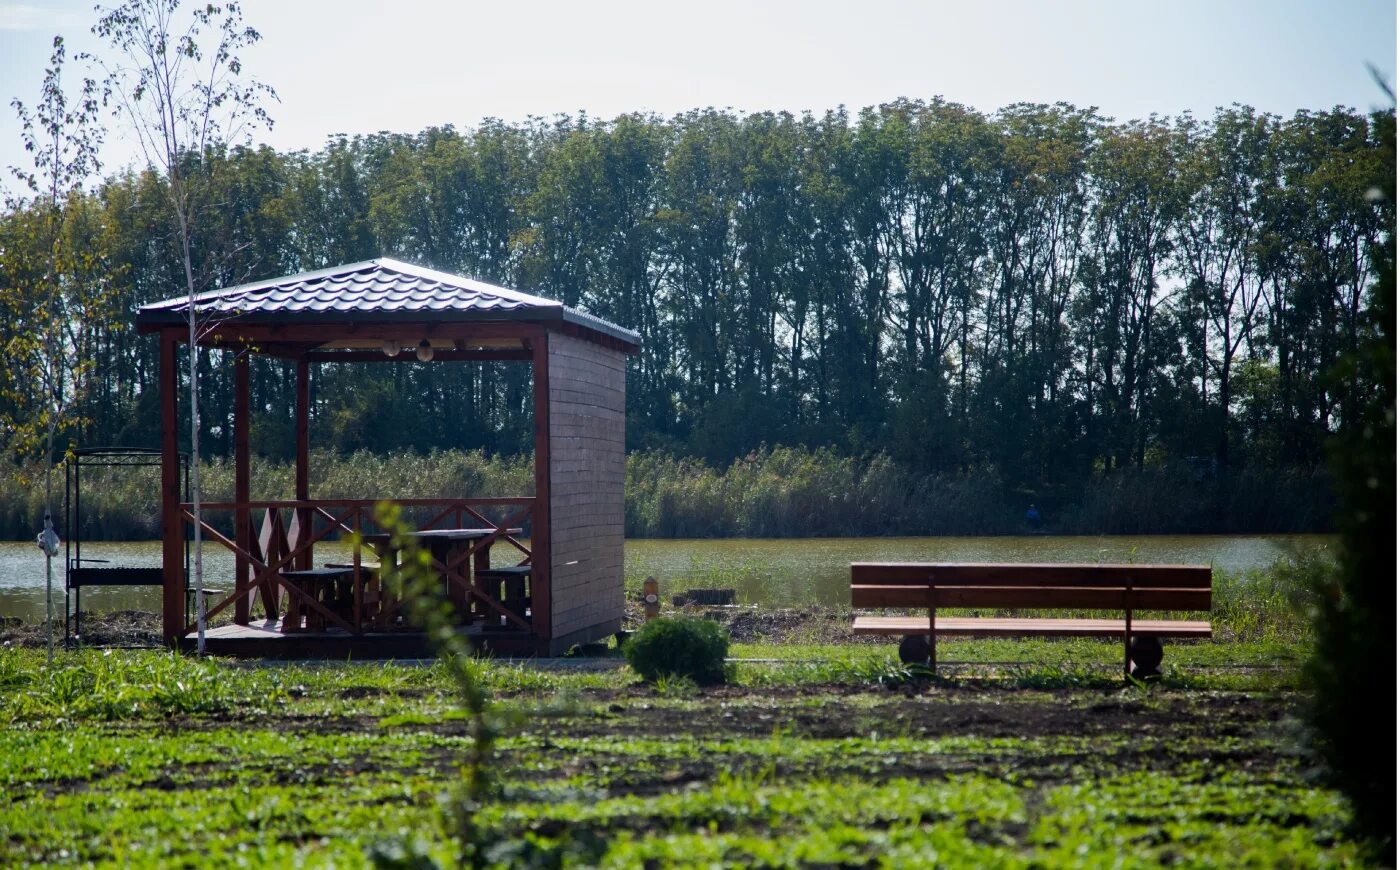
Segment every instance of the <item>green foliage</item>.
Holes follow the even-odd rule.
[[[499,789],[493,765],[493,748],[499,732],[500,718],[491,703],[471,657],[471,647],[458,629],[459,620],[453,604],[443,592],[441,577],[431,566],[431,556],[413,535],[414,527],[402,519],[401,508],[390,503],[380,503],[375,510],[375,523],[390,534],[390,547],[399,554],[399,562],[383,579],[404,607],[407,618],[425,633],[453,683],[460,706],[469,724],[471,741],[463,760],[460,780],[444,801],[445,814],[459,846],[459,861],[463,866],[484,867],[491,863],[485,852],[490,842],[479,820],[483,808],[496,797]],[[407,865],[399,861],[393,848],[377,850],[372,857],[384,860],[387,867],[419,866],[418,857],[405,858]]]
[[[1331,781],[1351,800],[1358,829],[1369,838],[1384,865],[1394,866],[1396,854],[1396,744],[1387,736],[1395,731],[1396,557],[1396,474],[1395,141],[1394,114],[1379,118],[1380,141],[1388,158],[1375,175],[1372,197],[1385,204],[1388,233],[1375,253],[1381,272],[1367,307],[1365,340],[1336,374],[1354,416],[1337,435],[1330,452],[1341,503],[1338,524],[1342,539],[1338,570],[1325,574],[1317,585],[1315,620],[1316,648],[1308,666],[1315,694],[1311,715],[1317,749],[1327,765]]]
[[[1278,560],[1267,569],[1235,575],[1217,576],[1213,585],[1211,619],[1222,634],[1232,640],[1263,641],[1292,641],[1310,638],[1310,608],[1316,584],[1335,569],[1334,554],[1327,550],[1304,550]]]
[[[674,699],[682,699],[694,697],[698,691],[698,684],[689,676],[667,673],[661,673],[652,682],[654,689],[659,696]]]
[[[435,451],[423,456],[410,453],[374,454],[364,451],[342,456],[319,450],[311,453],[312,498],[373,498],[409,495],[426,497],[531,495],[535,482],[529,457],[491,457],[480,451]],[[85,540],[147,540],[160,537],[159,468],[142,469],[94,469],[84,473],[79,530],[61,530],[66,536],[80,531]],[[42,505],[42,492],[10,479],[0,478],[0,537],[32,538],[32,518]],[[294,492],[294,465],[290,460],[275,461],[255,456],[252,461],[252,494],[254,498],[287,498]],[[234,468],[230,458],[212,458],[203,463],[203,488],[208,500],[231,500],[234,492]],[[217,514],[205,518],[217,527],[231,532],[231,515]],[[409,510],[404,519],[426,523],[428,513]]]
[[[1327,528],[1332,505],[1325,473],[1298,469],[1244,468],[1203,480],[1184,467],[1123,470],[1063,486],[1037,500],[1014,488],[990,468],[940,474],[900,464],[884,453],[856,459],[829,448],[762,447],[721,468],[655,451],[630,453],[626,471],[625,531],[629,537],[809,537],[879,535],[976,535],[1025,533],[1024,513],[1028,500],[1050,508],[1050,527],[1059,534],[1225,533],[1244,531],[1303,532]]]
[[[728,648],[728,636],[714,621],[681,617],[664,617],[648,621],[630,637],[624,646],[624,654],[629,665],[643,678],[654,683],[666,679],[666,685],[675,685],[676,678],[687,678],[701,685],[723,683],[726,678],[725,664]]]
[[[627,537],[782,537],[993,534],[1024,533],[1025,494],[1009,490],[994,474],[927,475],[900,466],[885,455],[851,459],[829,449],[776,448],[756,451],[722,469],[656,452],[638,452],[627,456],[624,524]],[[1223,533],[1252,531],[1297,532],[1325,528],[1331,503],[1325,474],[1252,468],[1202,484],[1183,471],[1120,472],[1067,492],[1049,522],[1061,534]],[[357,452],[344,456],[317,450],[311,456],[313,498],[504,496],[532,495],[534,479],[529,456],[491,456],[481,451],[443,450],[426,454]],[[85,472],[80,521],[84,540],[148,540],[159,536],[159,469]],[[42,492],[13,479],[0,478],[0,538],[30,538],[33,515],[42,511]],[[293,492],[294,468],[290,462],[253,457],[253,498],[286,498]],[[233,464],[217,457],[204,463],[203,486],[209,500],[232,500]],[[209,515],[215,527],[231,533],[231,514]],[[428,514],[409,511],[406,518],[423,523]]]
[[[20,461],[9,467],[22,484],[36,458],[44,484],[42,507],[26,516],[28,527],[37,529],[46,509],[56,513],[51,465],[86,422],[88,394],[95,380],[99,351],[93,337],[114,324],[116,312],[110,297],[121,268],[109,262],[99,207],[82,190],[99,167],[97,155],[105,133],[97,119],[99,103],[98,85],[88,78],[73,95],[62,81],[67,52],[62,37],[56,36],[37,104],[32,111],[17,99],[11,102],[21,122],[23,142],[34,169],[12,169],[34,198],[7,200],[0,222],[0,351],[6,362],[0,369],[0,455]]]
[[[100,247],[114,311],[129,311],[186,285],[176,216],[181,184],[197,192],[189,257],[198,278],[253,280],[386,254],[556,297],[640,332],[642,352],[629,361],[629,444],[728,470],[766,445],[830,449],[838,457],[892,457],[817,467],[825,482],[776,488],[737,505],[694,467],[678,487],[661,486],[636,516],[658,534],[713,534],[735,525],[783,535],[790,511],[830,528],[840,509],[902,507],[940,529],[1002,518],[1003,505],[1065,508],[1089,505],[1075,528],[1203,519],[1252,529],[1319,528],[1330,513],[1317,472],[1330,428],[1357,415],[1327,372],[1365,336],[1359,309],[1377,269],[1371,246],[1387,232],[1386,206],[1363,195],[1387,157],[1379,132],[1393,118],[1329,109],[1279,117],[1236,106],[1210,117],[1112,123],[1074,106],[1012,106],[990,113],[940,100],[898,100],[862,110],[803,115],[696,110],[669,119],[632,113],[608,121],[579,117],[337,138],[313,154],[232,146],[194,149],[179,180],[165,172],[120,172],[80,199]],[[497,456],[529,453],[532,418],[528,365],[318,366],[312,441],[339,454],[481,449]],[[158,435],[154,347],[123,320],[82,331],[94,387],[79,409],[87,442],[153,444]],[[255,359],[252,369],[255,449],[278,461],[290,457],[293,390],[280,361]],[[230,368],[216,354],[199,362],[204,403],[199,442],[214,456],[232,452]],[[42,263],[46,247],[27,227],[45,216],[19,204],[0,214],[6,258]],[[1178,469],[1215,458],[1220,483],[1201,487]],[[897,467],[896,486],[880,489],[881,462]],[[1285,498],[1258,499],[1277,476]]]
[[[176,654],[150,655],[135,663],[118,654],[89,651],[36,670],[23,667],[23,660],[13,652],[0,654],[0,684],[11,694],[0,710],[0,719],[19,722],[57,719],[115,721],[181,715],[201,715],[225,712],[231,707],[220,668],[206,661],[183,659]]]
[[[759,689],[729,688],[718,697],[667,698],[628,685],[628,676],[536,671],[581,691],[573,704],[551,704],[494,743],[493,764],[501,788],[478,814],[487,866],[860,866],[884,863],[913,866],[1335,866],[1364,862],[1365,856],[1346,833],[1347,803],[1308,775],[1279,724],[1297,699],[1291,694],[1158,685],[1149,698],[1066,672],[1064,678],[1027,672],[1023,683],[986,689],[960,677],[928,695],[781,678]],[[101,681],[138,683],[160,666],[177,678],[208,669],[218,679],[200,690],[226,705],[203,712],[165,713],[152,708],[118,723],[50,712],[0,730],[0,858],[6,864],[320,866],[446,867],[461,858],[459,841],[441,825],[440,784],[472,743],[449,667],[369,663],[234,664],[125,652],[62,654],[61,664],[108,671]],[[42,680],[42,653],[0,651],[0,703],[10,703],[14,680]],[[540,685],[509,689],[520,666],[485,662],[477,672],[494,691],[533,699]],[[1240,663],[1258,651],[1237,644],[1209,644],[1172,652]],[[847,655],[854,664],[866,649],[807,649],[802,665]],[[1115,644],[1059,644],[1076,655],[1099,648],[1111,659]],[[376,713],[399,713],[402,724],[386,727]],[[961,656],[979,644],[950,644]],[[1016,645],[991,643],[996,656]],[[83,686],[53,690],[75,697]]]

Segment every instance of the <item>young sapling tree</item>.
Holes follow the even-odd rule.
[[[208,276],[196,275],[194,251],[199,230],[198,217],[206,191],[210,157],[230,143],[246,140],[256,128],[272,126],[263,101],[276,98],[275,90],[244,73],[242,52],[262,39],[258,32],[244,24],[239,2],[199,4],[182,11],[180,0],[128,0],[110,8],[98,7],[101,16],[92,31],[107,44],[108,55],[92,58],[105,73],[106,93],[112,107],[136,141],[145,164],[163,176],[188,294],[189,390],[191,413],[190,482],[193,524],[194,581],[199,653],[204,651],[206,622],[203,578],[200,458],[199,340],[217,326],[221,315],[198,310],[198,295]]]

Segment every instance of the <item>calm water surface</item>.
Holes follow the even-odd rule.
[[[735,588],[742,602],[777,605],[847,603],[850,561],[960,561],[1204,563],[1227,575],[1266,567],[1294,549],[1318,549],[1331,545],[1333,537],[1316,535],[1269,536],[957,537],[679,540],[628,540],[624,568],[629,588],[638,586],[646,575],[659,579],[664,598],[689,588]],[[33,543],[0,542],[0,616],[18,616],[31,621],[44,613],[44,559]],[[83,591],[84,610],[159,609],[160,594],[157,588],[98,588]],[[115,543],[85,543],[82,556],[131,566],[160,565],[159,541]],[[233,555],[216,544],[205,544],[205,584],[218,588],[232,588]],[[349,560],[349,547],[329,542],[316,547],[316,561]],[[63,613],[62,558],[55,560],[55,612]]]

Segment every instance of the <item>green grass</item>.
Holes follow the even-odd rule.
[[[479,663],[480,675],[511,717],[497,749],[504,793],[479,815],[498,864],[833,866],[864,864],[978,866],[1309,866],[1360,863],[1364,856],[1344,833],[1349,814],[1341,798],[1312,781],[1293,720],[1301,699],[1286,676],[1302,647],[1270,642],[1177,644],[1168,648],[1168,677],[1158,686],[1124,689],[1114,674],[1118,645],[1091,641],[958,641],[941,645],[949,666],[934,684],[898,680],[890,647],[733,645],[733,657],[779,661],[738,663],[736,687],[646,687],[622,666],[581,672],[498,662]],[[0,663],[0,864],[364,866],[372,853],[453,857],[455,850],[438,808],[468,740],[443,667],[387,663],[237,664],[151,652],[65,653],[48,669],[38,651],[4,650]]]
[[[1043,664],[1071,666],[1081,664],[1121,664],[1122,647],[1119,642],[1090,639],[988,639],[944,640],[939,643],[940,662]],[[1200,668],[1214,666],[1286,666],[1300,664],[1310,648],[1304,641],[1206,642],[1166,642],[1166,663],[1186,668]],[[863,644],[792,644],[730,643],[729,654],[732,659],[752,659],[811,662],[818,661],[858,662],[889,659],[894,655],[895,640],[883,643]]]
[[[87,650],[60,653],[53,668],[45,667],[39,650],[0,649],[0,722],[143,720],[177,716],[275,715],[294,708],[304,715],[333,715],[352,708],[358,715],[380,717],[426,711],[438,716],[451,708],[451,684],[441,666],[393,663],[229,663],[154,651]],[[984,640],[945,641],[939,645],[941,674],[979,685],[1040,686],[1117,685],[1121,666],[1121,645],[1097,640]],[[748,688],[813,685],[872,686],[899,667],[892,644],[776,645],[732,644],[736,684]],[[1306,648],[1302,643],[1170,643],[1164,663],[1164,682],[1181,689],[1243,688],[1262,691],[1295,686]],[[478,671],[489,692],[512,699],[625,688],[636,681],[620,659],[609,659],[600,670],[549,670],[524,662],[482,662]]]

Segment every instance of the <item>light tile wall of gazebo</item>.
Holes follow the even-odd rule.
[[[619,350],[554,332],[548,338],[550,585],[550,654],[560,654],[573,644],[595,640],[621,629],[623,600],[623,483],[625,472],[625,355]]]

